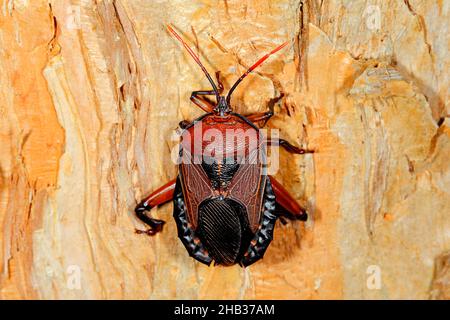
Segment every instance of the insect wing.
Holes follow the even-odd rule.
[[[255,233],[259,226],[261,218],[261,213],[262,201],[266,177],[263,173],[263,167],[259,157],[261,152],[265,146],[261,143],[258,148],[251,150],[247,159],[241,163],[229,186],[229,197],[239,202],[246,208],[250,227],[253,233]]]
[[[194,157],[185,149],[183,151],[185,159],[191,159],[188,161],[183,161],[180,165],[180,172],[182,183],[183,192],[187,209],[189,223],[192,224],[193,229],[196,229],[198,220],[198,209],[201,202],[207,198],[211,197],[213,193],[210,182],[200,163],[198,161],[194,161]]]

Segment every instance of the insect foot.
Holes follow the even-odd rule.
[[[136,207],[135,212],[136,214],[139,219],[150,227],[150,229],[146,230],[141,230],[137,229],[135,230],[136,234],[146,234],[150,236],[152,236],[162,231],[165,221],[157,219],[152,218],[145,214],[145,210],[149,210],[152,208],[149,206],[145,205],[145,203],[141,203]]]
[[[135,233],[138,234],[145,234],[149,236],[153,236],[157,234],[157,233],[162,231],[163,227],[163,226],[165,223],[164,221],[160,220],[156,220],[154,221],[158,221],[160,224],[161,222],[160,227],[155,228],[151,228],[147,230],[143,230],[135,229]]]
[[[307,221],[308,217],[308,215],[304,210],[299,216],[298,214],[297,220],[303,221]]]

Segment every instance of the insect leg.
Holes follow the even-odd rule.
[[[185,129],[192,123],[186,120],[183,120],[179,122],[179,127],[184,130]]]
[[[265,120],[264,121],[263,127],[266,124],[269,119],[273,116],[273,112],[269,111],[268,112],[258,113],[247,115],[245,117],[252,122],[257,122]]]
[[[145,212],[156,206],[161,205],[173,199],[173,196],[175,187],[176,179],[169,182],[156,190],[138,204],[135,210],[136,215],[141,221],[150,226],[150,229],[144,231],[140,230],[136,230],[136,233],[140,234],[144,233],[149,235],[153,235],[161,231],[163,226],[165,222],[162,220],[152,218],[148,216]]]
[[[200,90],[198,91],[193,91],[191,94],[190,100],[199,107],[206,112],[212,112],[214,108],[214,106],[212,102],[208,99],[199,97],[200,96],[212,95],[216,95],[216,92],[213,90]],[[220,79],[220,71],[216,71],[216,77],[218,84],[218,93],[220,94],[223,92],[224,88],[223,84]]]
[[[267,145],[270,146],[280,146],[284,148],[288,151],[292,153],[300,154],[313,153],[316,151],[312,150],[311,150],[299,148],[291,144],[287,141],[283,139],[268,139],[267,141]]]
[[[305,221],[307,220],[307,213],[289,193],[273,176],[269,176],[275,195],[276,203],[282,207],[288,214],[287,215],[288,218],[293,219]]]
[[[224,91],[224,87],[222,82],[220,78],[220,71],[217,71],[215,74],[218,84],[218,93],[220,94]],[[199,90],[201,91],[196,91],[192,92],[192,95],[214,95],[216,94],[214,90]]]
[[[204,111],[209,113],[213,111],[214,107],[213,103],[210,101],[204,98],[198,97],[201,95],[210,95],[212,91],[193,91],[191,95],[190,100]]]

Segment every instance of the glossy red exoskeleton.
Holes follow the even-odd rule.
[[[212,90],[192,92],[191,101],[207,113],[192,122],[184,121],[180,122],[181,134],[179,174],[177,178],[169,182],[155,191],[142,201],[135,209],[137,217],[151,228],[149,230],[136,232],[153,235],[162,230],[164,221],[152,218],[144,212],[172,200],[174,204],[174,218],[177,225],[179,237],[191,256],[202,263],[209,265],[213,262],[222,265],[240,264],[245,267],[262,258],[273,237],[273,232],[276,220],[282,216],[292,219],[307,220],[307,213],[274,177],[267,175],[264,166],[266,146],[281,146],[293,153],[301,154],[314,152],[296,147],[284,140],[274,140],[263,137],[256,124],[262,121],[266,121],[274,114],[271,112],[243,115],[233,112],[230,103],[232,93],[243,79],[270,56],[286,46],[287,42],[279,46],[261,58],[242,75],[233,85],[226,96],[222,96],[223,88],[218,71],[216,75],[218,84],[215,83],[197,55],[169,25],[168,30],[175,38],[179,40],[203,71],[212,86]],[[208,95],[216,96],[215,104],[203,96]]]

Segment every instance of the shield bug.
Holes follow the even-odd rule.
[[[176,222],[179,237],[189,254],[198,261],[208,265],[213,263],[227,266],[237,264],[245,267],[262,258],[273,237],[273,232],[276,220],[283,217],[305,221],[308,214],[274,177],[267,175],[264,167],[266,146],[280,146],[293,153],[301,154],[314,152],[296,147],[282,139],[274,140],[263,137],[257,124],[271,118],[272,112],[243,115],[233,112],[230,103],[232,93],[245,77],[269,57],[286,46],[287,42],[282,44],[261,58],[244,73],[233,85],[226,96],[222,95],[224,89],[218,71],[216,75],[217,85],[201,62],[198,56],[169,24],[167,29],[185,48],[200,67],[212,86],[212,90],[193,91],[190,98],[192,102],[207,113],[191,122],[185,121],[180,122],[181,133],[179,171],[178,177],[159,188],[137,205],[135,212],[138,218],[150,227],[147,231],[138,230],[135,232],[153,235],[163,230],[164,221],[152,218],[146,211],[172,200],[174,204],[173,216]],[[216,96],[213,102],[204,96]]]

